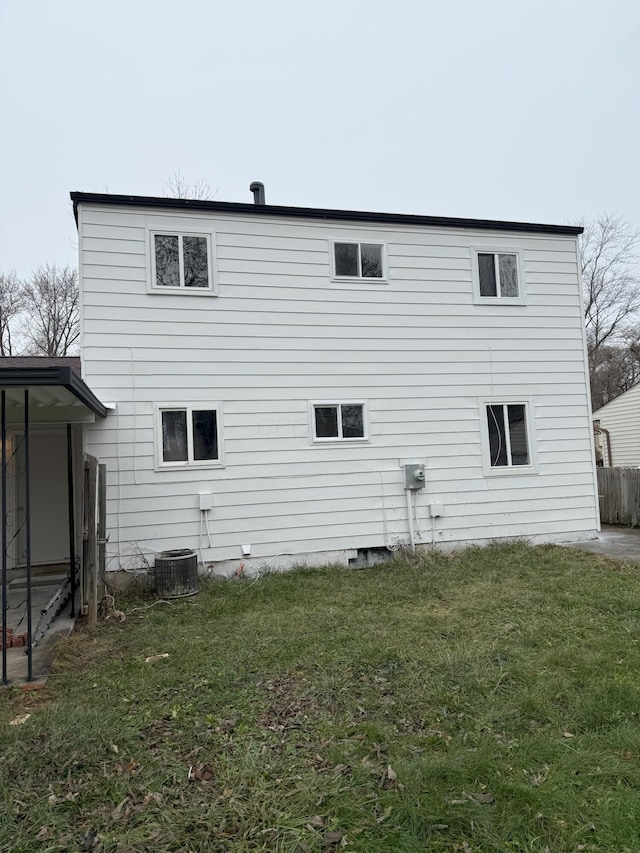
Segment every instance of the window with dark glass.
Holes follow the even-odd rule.
[[[183,410],[166,410],[161,413],[162,421],[162,450],[164,462],[188,462],[187,425],[187,412]]]
[[[154,275],[153,288],[161,288],[211,289],[209,254],[209,238],[204,236],[173,234],[153,234],[154,250]]]
[[[520,294],[518,275],[517,255],[506,253],[491,253],[479,252],[477,256],[478,266],[479,292],[481,297],[496,298],[518,298]]]
[[[338,440],[361,439],[365,438],[364,404],[346,403],[338,403],[334,404],[318,404],[313,407],[314,439],[329,439]]]
[[[384,279],[383,262],[383,248],[382,244],[334,242],[334,256],[335,276],[338,277]]]
[[[490,463],[491,467],[499,467],[526,466],[530,464],[530,455],[528,441],[526,419],[526,406],[522,404],[490,404],[486,406],[489,443]]]
[[[216,409],[198,409],[187,407],[183,408],[169,408],[160,410],[162,447],[161,452],[161,460],[163,464],[169,464],[219,461],[218,421]]]

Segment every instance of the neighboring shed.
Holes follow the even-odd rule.
[[[640,467],[640,384],[620,395],[593,413],[594,427],[602,429],[603,457],[603,466],[608,467]],[[609,453],[606,452],[607,442],[609,446]]]

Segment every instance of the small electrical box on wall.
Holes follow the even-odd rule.
[[[414,464],[406,464],[403,466],[404,470],[405,480],[404,488],[407,490],[418,490],[424,488],[425,484],[425,469],[423,464],[416,463]]]
[[[212,494],[211,492],[202,492],[198,494],[199,500],[199,506],[201,511],[206,511],[211,510],[213,505]]]
[[[440,501],[432,501],[429,505],[429,512],[431,518],[438,518],[443,515],[444,511],[443,503]]]

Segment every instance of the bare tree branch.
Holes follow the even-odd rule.
[[[621,217],[604,214],[594,220],[583,224],[584,232],[581,239],[582,269],[586,324],[590,355],[594,355],[606,343],[612,343],[622,338],[640,307],[640,270],[638,266],[638,250],[640,243],[640,233]]]
[[[579,223],[585,228],[581,241],[583,291],[592,402],[594,411],[640,381],[640,340],[637,329],[640,306],[640,268],[638,264],[638,251],[640,247],[640,232],[621,217],[605,213],[593,220]]]
[[[603,345],[598,351],[597,361],[591,365],[590,378],[592,405],[594,411],[614,399],[640,382],[640,351],[637,333],[625,341],[615,345]]]
[[[11,271],[7,273],[0,273],[0,356],[10,356],[14,354],[13,343],[13,335],[16,325],[16,320],[23,308],[23,298],[22,287],[15,272]]]
[[[178,169],[166,180],[166,187],[168,196],[182,199],[203,200],[213,200],[217,194],[218,190],[212,190],[211,186],[205,180],[201,179],[193,183],[189,182],[181,173]]]
[[[65,356],[73,353],[75,344],[79,336],[79,295],[77,274],[76,270],[68,267],[60,268],[54,264],[42,266],[35,271],[30,280],[23,283],[22,289],[26,316],[21,330],[26,342],[28,352],[35,355],[58,356]]]

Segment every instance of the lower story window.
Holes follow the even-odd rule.
[[[529,443],[527,429],[526,405],[522,403],[510,404],[495,403],[486,405],[487,422],[489,441],[490,465],[493,469],[516,466],[526,466],[531,465]]]
[[[159,459],[161,466],[202,465],[220,463],[219,419],[217,407],[201,407],[197,406],[188,406],[162,407],[158,409],[160,438]]]
[[[313,438],[318,441],[343,440],[361,440],[366,438],[365,407],[363,403],[339,402],[341,403],[312,403],[312,416]]]

